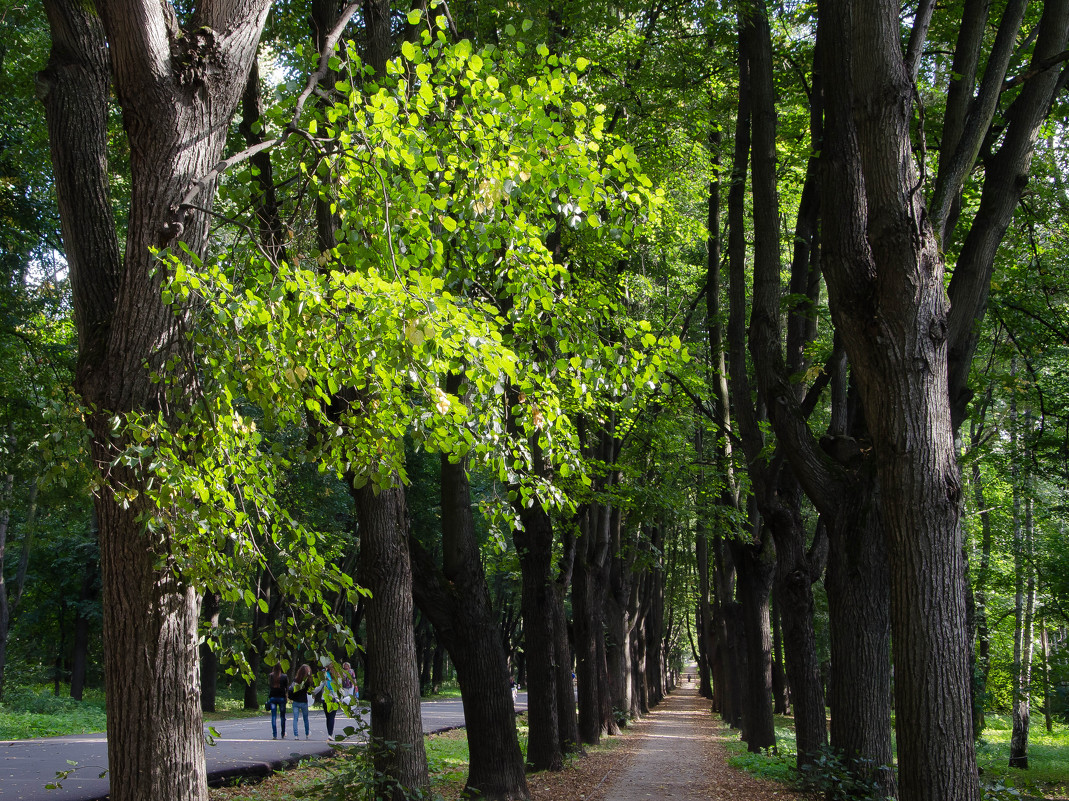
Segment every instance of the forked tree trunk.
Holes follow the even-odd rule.
[[[976,801],[980,794],[971,730],[968,645],[965,631],[964,570],[959,542],[961,485],[949,405],[946,295],[943,258],[923,205],[912,154],[913,82],[902,57],[898,4],[883,0],[863,3],[826,0],[819,5],[827,115],[823,148],[824,268],[832,314],[858,384],[878,466],[882,520],[889,547],[900,797],[909,801]]]
[[[517,736],[505,653],[493,613],[472,517],[470,484],[467,475],[467,459],[453,463],[448,454],[441,457],[443,564],[439,573],[427,553],[411,540],[417,602],[432,622],[456,669],[464,709],[469,752],[469,770],[464,794],[490,801],[520,801],[529,798],[522,755]],[[456,392],[456,386],[448,386],[450,392]]]
[[[197,6],[190,29],[183,31],[171,5],[143,0],[101,0],[95,7],[63,0],[45,0],[54,48],[38,83],[45,104],[66,257],[70,270],[80,351],[75,385],[92,412],[92,459],[104,478],[96,499],[100,537],[111,798],[116,799],[203,799],[207,796],[196,655],[199,591],[182,579],[166,523],[148,530],[144,521],[153,512],[144,491],[149,476],[111,464],[125,445],[124,415],[144,413],[152,417],[190,403],[181,380],[168,390],[150,377],[186,347],[180,319],[161,299],[162,271],[152,249],[186,244],[196,255],[205,252],[208,217],[201,210],[215,198],[212,171],[219,162],[230,121],[246,80],[270,3],[265,0],[205,0]],[[127,238],[121,261],[110,205],[107,163],[108,82],[112,80],[129,142],[131,178]],[[195,181],[203,181],[194,208],[181,206]]]

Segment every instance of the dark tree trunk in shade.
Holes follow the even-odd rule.
[[[771,748],[776,744],[772,711],[771,686],[771,634],[769,616],[770,594],[775,568],[771,559],[749,546],[739,544],[733,551],[737,577],[737,589],[740,605],[741,622],[744,634],[746,668],[743,679],[742,737],[751,753]]]
[[[819,6],[826,104],[822,186],[824,269],[832,316],[850,361],[872,439],[880,494],[881,522],[888,546],[900,797],[914,801],[976,801],[980,794],[971,728],[969,659],[964,606],[964,575],[960,544],[961,481],[951,420],[948,369],[948,304],[942,250],[926,208],[912,151],[915,85],[903,58],[897,3],[875,0],[865,4],[828,0]]]
[[[632,632],[630,646],[633,692],[631,718],[638,719],[649,713],[650,707],[646,663],[647,656],[646,649],[647,636],[646,632],[649,607],[649,587],[651,578],[647,568],[636,579],[633,586],[631,606],[636,623]]]
[[[219,619],[221,608],[221,595],[217,592],[208,591],[203,594],[201,615],[204,639],[200,646],[200,665],[201,709],[206,712],[216,712],[216,706],[218,670],[218,657],[217,650],[211,646],[209,640],[217,640]]]
[[[629,535],[626,543],[621,517],[617,516],[614,521],[610,549],[610,571],[605,605],[606,627],[606,655],[610,697],[620,725],[625,723],[631,712],[633,689],[629,643],[635,623],[630,604],[633,586],[636,579],[633,568],[636,557],[636,544]]]
[[[665,683],[661,646],[664,628],[664,566],[658,559],[649,567],[648,601],[649,605],[644,627],[646,638],[645,651],[648,703],[652,708],[663,700]],[[664,529],[659,525],[653,525],[650,530],[651,546],[655,554],[662,552],[664,542]]]
[[[569,635],[569,629],[565,607],[565,601],[574,576],[577,542],[573,528],[565,526],[561,534],[561,554],[557,564],[557,575],[553,583],[553,625],[556,659],[555,670],[558,710],[558,727],[562,753],[583,753],[579,730],[578,716],[573,682],[574,650]]]
[[[558,688],[556,665],[555,599],[551,572],[553,537],[552,520],[536,501],[533,506],[520,509],[519,513],[523,528],[514,530],[513,537],[520,559],[522,578],[521,604],[524,621],[524,649],[529,702],[529,733],[527,763],[531,770],[560,770],[564,764],[560,738]]]
[[[78,606],[75,613],[74,634],[72,650],[70,696],[77,700],[82,700],[86,682],[89,653],[91,622],[87,610],[99,596],[99,563],[94,559],[87,562],[83,568],[83,574]]]
[[[891,692],[889,574],[885,541],[880,524],[875,483],[869,468],[859,473],[858,481],[844,497],[839,516],[829,522],[830,547],[825,585],[828,597],[831,664],[829,694],[831,745],[855,763],[859,772],[872,775],[879,781],[886,795],[894,795],[893,755],[891,732]]]
[[[435,694],[439,692],[444,679],[446,651],[440,642],[436,641],[433,652],[432,661],[432,689]]]
[[[419,684],[413,625],[412,576],[408,546],[408,521],[403,486],[386,487],[377,492],[369,485],[353,491],[360,528],[359,583],[373,592],[373,602],[369,603],[366,615],[367,647],[367,672],[362,697],[370,702],[372,744],[376,771],[390,786],[386,797],[400,799],[413,790],[424,790],[429,783],[421,719]]]
[[[269,601],[265,585],[268,579],[268,575],[265,569],[258,574],[256,584],[256,595],[257,603],[253,604],[250,638],[251,642],[251,652],[248,657],[251,679],[245,683],[243,708],[247,710],[260,708],[257,688],[257,679],[260,674],[261,664],[261,655],[266,647],[262,636],[269,615],[263,612],[259,605],[259,600]]]
[[[587,504],[581,513],[572,588],[573,625],[576,656],[575,672],[578,703],[578,724],[580,741],[585,744],[598,745],[602,733],[599,716],[596,637],[601,633],[594,630],[596,623],[592,608],[594,591],[592,585],[594,580],[592,576],[594,555],[598,545],[596,534],[598,510],[595,506]]]
[[[456,669],[465,714],[469,753],[469,770],[465,792],[490,801],[518,801],[529,798],[523,760],[516,733],[507,662],[500,631],[494,616],[475,532],[466,460],[452,463],[446,454],[441,460],[443,563],[440,571],[427,552],[411,539],[417,603],[434,624],[438,637]]]
[[[782,627],[779,609],[780,605],[777,600],[777,593],[774,592],[771,610],[771,617],[773,644],[772,686],[774,714],[781,715],[787,715],[789,710],[787,681],[784,668]],[[817,680],[820,681],[818,665]]]

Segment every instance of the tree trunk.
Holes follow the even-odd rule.
[[[629,716],[632,708],[633,687],[629,644],[636,623],[631,613],[630,601],[635,580],[633,569],[636,553],[636,543],[632,541],[624,545],[622,520],[617,517],[612,532],[610,576],[605,608],[607,641],[606,650],[608,678],[612,705],[619,717],[618,722],[623,725]]]
[[[267,594],[264,587],[264,583],[267,576],[266,570],[262,570],[257,573],[256,584],[256,602],[252,607],[252,614],[250,638],[251,652],[248,659],[251,676],[245,683],[244,699],[243,708],[247,710],[258,709],[260,705],[258,700],[257,681],[261,667],[261,658],[265,645],[263,637],[266,614],[260,609],[259,600],[267,600]]]
[[[515,529],[513,535],[521,566],[522,580],[521,604],[524,621],[524,649],[529,699],[529,733],[527,763],[530,770],[560,770],[564,766],[559,727],[558,688],[556,676],[555,602],[551,569],[552,560],[553,528],[551,519],[536,500],[532,507],[519,510],[523,529]]]
[[[661,646],[664,624],[664,579],[663,566],[658,557],[649,568],[648,600],[649,608],[644,625],[647,701],[650,707],[657,705],[664,699],[664,680],[661,656]],[[651,527],[651,544],[655,555],[662,552],[664,541],[664,531],[662,525],[658,524]]]
[[[780,603],[777,598],[777,594],[774,590],[771,611],[772,641],[773,650],[772,663],[772,689],[774,714],[781,715],[787,715],[789,710],[787,680],[784,666],[782,625],[780,611]],[[817,665],[817,681],[820,682],[819,665]]]
[[[975,608],[974,615],[976,637],[974,681],[972,686],[973,738],[980,739],[985,725],[985,714],[987,694],[987,687],[991,664],[990,655],[990,636],[987,614],[987,584],[990,571],[992,532],[990,513],[986,504],[984,485],[979,460],[974,460],[972,466],[972,480],[975,500],[981,524],[980,563],[976,575],[974,599]],[[979,438],[974,435],[974,442]]]
[[[880,524],[875,478],[869,465],[859,473],[857,482],[845,493],[837,515],[828,521],[830,544],[825,584],[828,598],[831,663],[831,677],[829,693],[831,747],[839,751],[858,774],[875,779],[880,785],[885,796],[894,797],[893,750],[891,732],[891,701],[889,575],[886,544]]]
[[[0,492],[0,501],[4,505],[0,513],[0,698],[3,698],[4,680],[6,661],[6,650],[10,621],[10,610],[7,587],[3,576],[10,515],[10,508],[14,479],[14,473],[8,473],[4,479],[3,488]]]
[[[465,714],[469,753],[469,771],[464,795],[496,801],[516,801],[529,798],[522,755],[516,731],[507,660],[493,612],[474,527],[470,486],[467,474],[467,459],[453,464],[448,455],[441,456],[443,566],[440,575],[426,553],[412,542],[416,600],[434,624],[439,640],[448,651],[457,672]]]
[[[961,485],[949,408],[946,299],[943,258],[924,208],[912,155],[913,83],[902,58],[898,5],[887,0],[872,0],[862,6],[842,0],[826,0],[819,6],[827,112],[824,145],[824,266],[832,314],[858,384],[878,466],[882,522],[887,535],[890,570],[900,797],[909,801],[976,801],[980,794],[971,730],[968,646],[965,634],[964,575],[960,544]]]
[[[359,583],[373,593],[366,614],[367,648],[367,668],[364,691],[371,708],[371,731],[375,768],[389,798],[399,801],[413,790],[423,791],[429,783],[421,720],[419,684],[413,626],[413,588],[408,543],[408,525],[404,488],[399,485],[378,490],[369,485],[353,491],[360,528]]]
[[[696,624],[699,655],[699,694],[706,698],[713,699],[713,675],[712,664],[714,651],[712,609],[710,598],[711,585],[710,574],[708,535],[704,520],[699,518],[697,525],[695,550],[698,579],[698,601],[696,611]]]
[[[1028,743],[1030,724],[1031,678],[1031,666],[1033,651],[1033,621],[1035,598],[1035,577],[1033,555],[1033,503],[1030,491],[1030,482],[1026,480],[1021,490],[1027,494],[1024,500],[1024,521],[1015,520],[1015,553],[1016,587],[1015,609],[1016,617],[1014,652],[1014,678],[1009,767],[1028,769]],[[1024,451],[1020,454],[1028,461],[1030,454]],[[1018,501],[1015,491],[1014,507],[1017,512]]]
[[[200,668],[201,710],[207,712],[216,712],[216,704],[219,660],[217,650],[209,642],[217,639],[219,635],[218,629],[221,606],[221,594],[210,590],[203,595],[201,616],[204,624],[203,641],[200,646]]]
[[[732,549],[737,573],[737,592],[740,605],[741,624],[744,630],[745,670],[743,677],[742,739],[746,742],[750,752],[758,752],[775,747],[775,735],[772,711],[771,684],[771,636],[769,616],[770,595],[775,569],[770,553],[755,553],[753,547],[740,544]]]
[[[556,578],[553,584],[553,607],[556,662],[555,669],[558,709],[558,726],[562,754],[583,753],[581,742],[573,678],[573,649],[569,636],[565,602],[574,575],[577,541],[569,527],[562,532],[562,545]]]
[[[90,618],[86,611],[99,594],[98,584],[100,572],[99,563],[94,559],[86,562],[83,571],[83,579],[75,619],[72,651],[70,696],[77,700],[82,700],[85,686],[88,661],[90,624]]]
[[[170,5],[134,0],[101,0],[95,8],[62,0],[46,0],[53,45],[48,66],[38,79],[45,105],[67,262],[70,270],[79,349],[76,387],[91,410],[92,457],[104,479],[96,495],[101,555],[110,788],[112,799],[203,799],[207,797],[196,653],[199,591],[181,578],[178,555],[171,551],[168,523],[149,531],[144,521],[155,512],[144,493],[149,476],[112,463],[124,447],[126,414],[166,415],[189,402],[181,384],[167,388],[150,378],[186,347],[181,321],[161,297],[162,270],[151,249],[177,247],[179,239],[198,255],[205,253],[208,216],[198,209],[212,205],[215,182],[210,177],[222,154],[229,123],[249,71],[269,5],[267,0],[205,0],[192,16],[196,29],[182,31]],[[131,178],[127,238],[122,262],[110,208],[107,162],[107,111],[111,77],[129,141]],[[194,208],[181,206],[194,181],[204,180]]]
[[[1044,711],[1045,728],[1049,735],[1053,730],[1053,718],[1051,706],[1050,671],[1048,640],[1048,635],[1045,621],[1041,619],[1040,626],[1040,638],[1042,654]]]

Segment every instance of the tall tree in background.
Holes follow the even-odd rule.
[[[160,299],[161,270],[152,249],[185,246],[194,254],[204,253],[214,180],[231,117],[243,90],[268,10],[269,0],[205,0],[181,20],[171,4],[144,0],[102,0],[94,6],[64,0],[46,0],[53,50],[38,84],[46,108],[65,253],[70,272],[79,344],[76,384],[89,411],[93,457],[102,479],[96,498],[102,563],[111,797],[117,799],[203,799],[207,797],[196,653],[200,591],[180,576],[167,531],[146,528],[145,474],[115,461],[125,447],[125,418],[130,415],[166,416],[190,403],[188,382],[172,396],[153,377],[170,359],[183,357],[183,319]],[[126,247],[120,250],[108,174],[107,123],[110,84],[114,85],[130,145],[131,177]],[[194,204],[183,205],[195,182],[204,182]]]

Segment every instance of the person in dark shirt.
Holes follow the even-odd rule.
[[[271,711],[272,739],[277,739],[277,729],[276,718],[281,716],[281,735],[284,740],[286,733],[287,693],[289,682],[288,677],[283,671],[282,667],[280,663],[274,666],[269,676],[269,694],[268,705]]]
[[[302,664],[296,673],[295,678],[289,689],[289,696],[293,709],[293,721],[292,730],[295,738],[299,738],[299,728],[298,724],[299,714],[303,713],[305,736],[305,740],[309,739],[309,717],[308,710],[310,698],[309,694],[314,686],[311,678],[311,667],[307,664]]]

